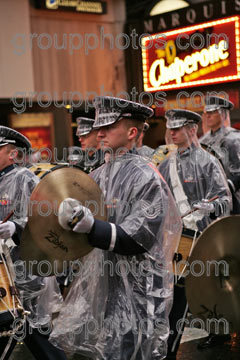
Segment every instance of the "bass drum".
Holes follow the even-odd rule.
[[[41,179],[46,175],[51,172],[57,169],[59,169],[64,167],[68,167],[71,166],[67,163],[37,163],[28,166],[28,169]],[[71,167],[73,167],[72,164]]]

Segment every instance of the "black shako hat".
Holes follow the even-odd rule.
[[[233,109],[234,105],[232,102],[224,98],[219,97],[215,96],[210,96],[205,98],[205,109],[204,107],[205,112],[211,112],[217,110],[221,108],[229,110]]]
[[[89,134],[93,129],[94,119],[83,117],[79,117],[76,119],[78,127],[77,128],[76,136],[83,136]]]
[[[4,126],[0,126],[0,146],[3,146],[9,144],[15,145],[17,147],[21,148],[25,148],[26,150],[30,150],[31,148],[31,144],[29,140],[23,135],[15,130]]]
[[[107,97],[96,97],[93,101],[94,106],[96,110],[95,120],[93,128],[99,128],[105,126],[110,125],[124,118],[132,119],[137,120],[144,122],[148,118],[152,116],[154,112],[150,107],[138,103],[123,99],[114,97],[110,97],[106,96]]]
[[[172,109],[174,110],[170,110],[166,111],[165,116],[167,120],[166,127],[170,129],[178,128],[191,124],[198,124],[201,119],[201,116],[197,113],[188,110],[178,109]]]

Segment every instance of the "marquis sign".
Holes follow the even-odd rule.
[[[240,18],[237,16],[209,22],[162,33],[150,35],[142,38],[142,56],[143,72],[144,90],[150,92],[162,90],[168,90],[219,83],[232,81],[240,79],[240,45],[239,26]]]
[[[102,14],[106,14],[107,5],[105,1],[83,0],[84,1],[78,0],[43,0],[37,1],[35,0],[35,6],[38,8],[42,8],[52,10],[63,10],[74,11],[83,13]]]

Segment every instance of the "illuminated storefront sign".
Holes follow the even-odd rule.
[[[27,137],[30,141],[33,149],[38,150],[42,149],[42,153],[46,158],[49,152],[43,149],[53,150],[52,149],[54,145],[54,140],[53,136],[54,132],[53,123],[53,113],[44,112],[40,113],[34,113],[12,114],[10,116],[10,121],[11,127],[15,129]]]
[[[38,8],[42,8],[52,10],[67,10],[85,13],[100,14],[106,14],[106,10],[107,6],[106,1],[82,0],[84,1],[78,0],[43,0],[37,1],[35,0],[35,6]]]
[[[162,90],[169,90],[232,81],[240,79],[240,52],[239,17],[235,16],[202,24],[171,31],[143,37],[142,42],[142,56],[143,70],[144,90],[151,92]]]

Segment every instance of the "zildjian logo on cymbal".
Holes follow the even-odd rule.
[[[62,241],[60,241],[59,236],[58,234],[51,230],[50,230],[46,236],[44,238],[51,243],[55,245],[54,249],[55,248],[59,248],[67,252],[68,252],[68,248],[64,245]]]

